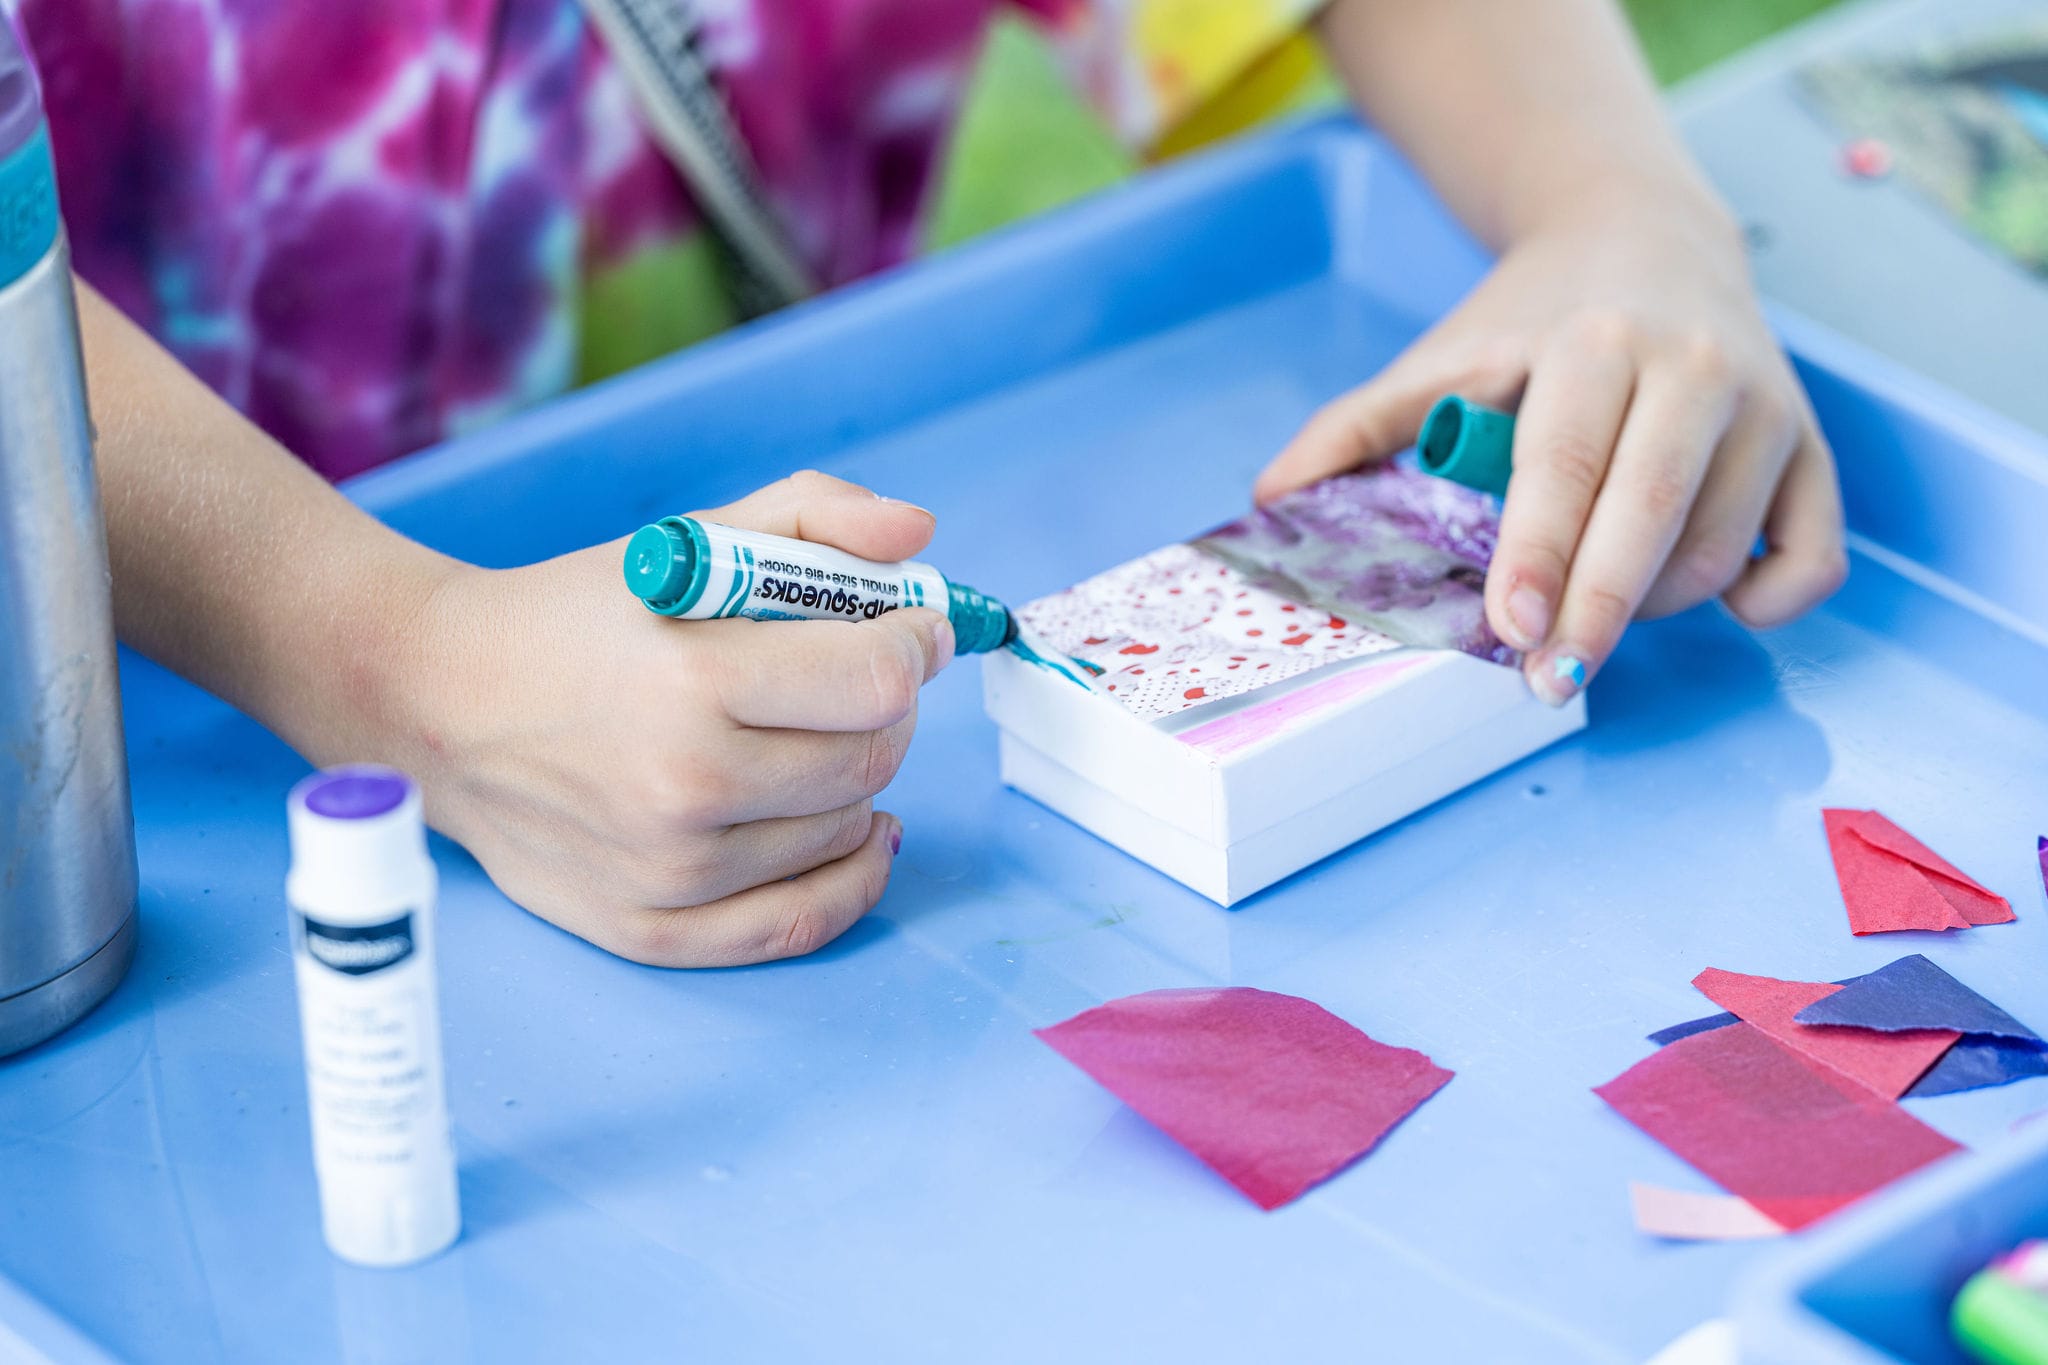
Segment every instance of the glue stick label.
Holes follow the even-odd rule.
[[[445,1123],[422,1028],[428,1006],[422,984],[410,913],[376,926],[336,927],[300,914],[300,966],[306,1056],[317,1161],[403,1165],[417,1159],[417,1141],[444,1141]]]

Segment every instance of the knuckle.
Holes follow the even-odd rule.
[[[662,840],[679,832],[711,828],[723,823],[722,816],[731,809],[735,793],[731,777],[701,754],[689,753],[668,757],[643,784],[638,804],[652,827],[651,835]]]
[[[866,842],[872,826],[872,814],[868,802],[863,802],[843,808],[837,813],[835,826],[822,851],[822,862],[835,862],[854,853]]]
[[[1536,454],[1538,466],[1550,479],[1565,486],[1568,492],[1580,499],[1590,501],[1604,480],[1606,465],[1606,452],[1597,448],[1594,442],[1581,432],[1567,430],[1553,433],[1542,442]]]
[[[869,673],[868,716],[877,728],[893,725],[906,717],[914,706],[923,674],[923,666],[917,645],[906,631],[878,633],[882,637],[868,655]]]
[[[1624,310],[1613,308],[1588,308],[1575,313],[1566,324],[1565,337],[1567,344],[1593,351],[1634,351],[1640,339],[1640,327],[1634,318]]]
[[[857,788],[865,795],[871,797],[885,789],[896,775],[906,755],[907,745],[895,727],[870,732],[863,750]]]
[[[1704,543],[1681,551],[1670,571],[1672,581],[1688,604],[1720,596],[1740,577],[1749,560],[1744,547],[1721,541]]]
[[[1677,339],[1673,348],[1673,363],[1692,385],[1704,388],[1727,387],[1734,382],[1735,362],[1725,342],[1715,333],[1701,330],[1687,332]]]
[[[828,942],[835,936],[832,920],[823,907],[808,898],[804,898],[771,922],[763,945],[764,955],[768,957],[799,957],[808,955]]]
[[[1679,518],[1688,509],[1694,490],[1694,482],[1685,470],[1672,464],[1660,462],[1635,479],[1635,499],[1643,512],[1656,523],[1666,524]]]

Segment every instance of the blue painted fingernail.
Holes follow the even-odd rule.
[[[1584,687],[1587,676],[1586,664],[1575,655],[1561,654],[1554,657],[1552,664],[1553,675],[1557,680],[1568,682],[1572,690],[1576,691]]]

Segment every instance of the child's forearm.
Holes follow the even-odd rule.
[[[1325,43],[1361,108],[1420,168],[1467,226],[1496,250],[1595,204],[1612,209],[1640,196],[1644,186],[1696,200],[1704,225],[1720,228],[1729,220],[1669,126],[1624,18],[1610,0],[1333,0],[1321,24]]]
[[[81,324],[113,578],[117,629],[124,642],[248,712],[316,760],[351,751],[357,727],[381,724],[393,702],[397,644],[449,562],[376,523],[222,401],[95,292],[80,285]]]

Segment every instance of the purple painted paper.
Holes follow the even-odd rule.
[[[1906,1093],[1907,1097],[1920,1098],[2006,1084],[2030,1077],[2048,1075],[2048,1051],[2041,1043],[1975,1034],[1959,1040]]]
[[[1294,492],[1193,542],[1241,571],[1256,583],[1280,595],[1362,623],[1405,643],[1428,648],[1453,649],[1495,662],[1511,663],[1516,655],[1494,635],[1486,621],[1482,586],[1498,535],[1498,506],[1484,494],[1404,466],[1389,465],[1336,477]]]
[[[1647,1040],[1659,1046],[1666,1046],[1681,1039],[1740,1022],[1733,1013],[1722,1013],[1675,1024],[1647,1035]]]
[[[1843,989],[1800,1010],[1794,1018],[1800,1024],[1848,1026],[1890,1032],[1944,1028],[1969,1035],[1987,1035],[2042,1044],[2039,1035],[1969,988],[1922,955],[1916,953],[1897,960],[1880,969],[1844,983]]]

